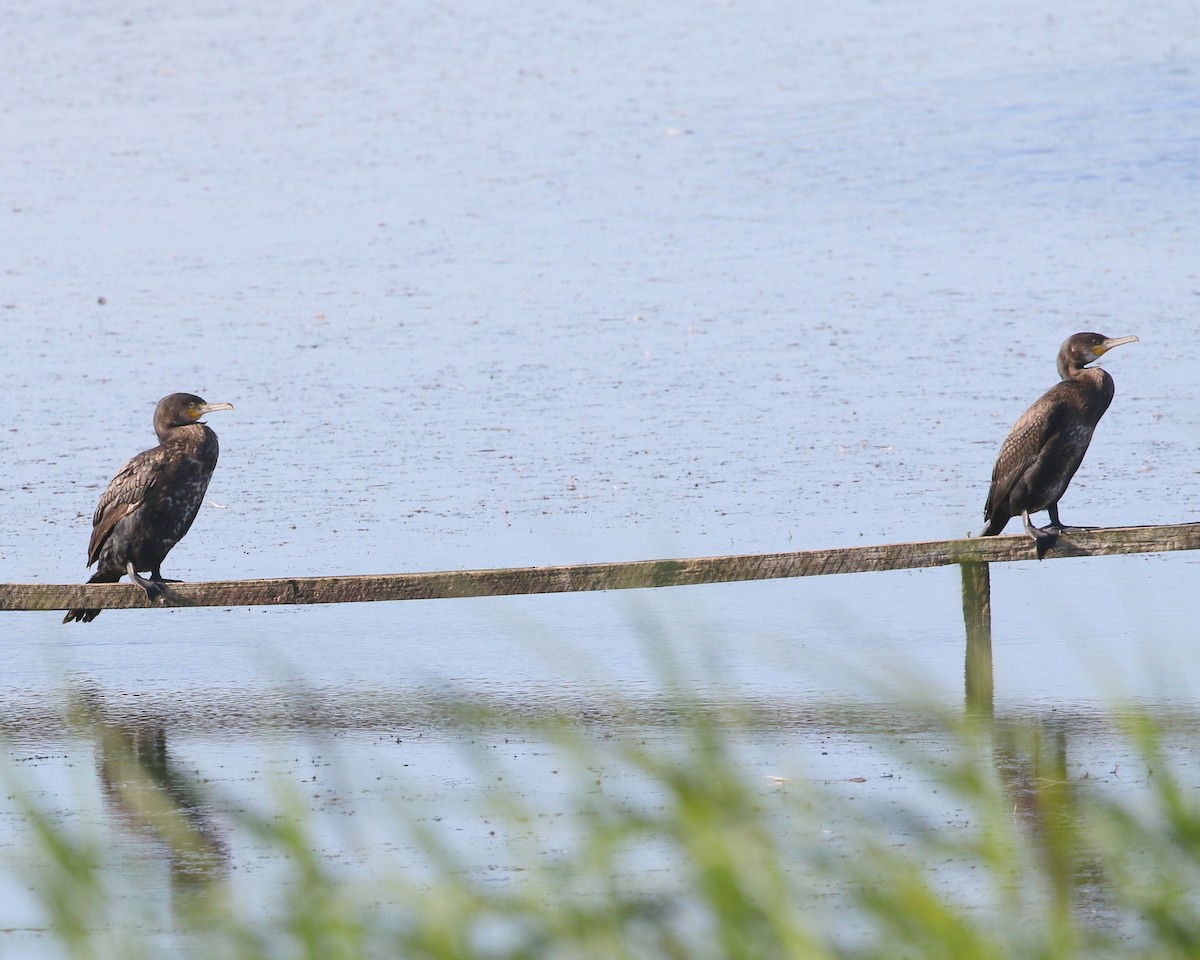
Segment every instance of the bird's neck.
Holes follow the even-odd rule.
[[[1062,381],[1089,381],[1102,382],[1107,375],[1103,369],[1098,367],[1088,367],[1078,364],[1059,363],[1059,373]]]
[[[201,423],[190,423],[188,424],[177,424],[156,429],[156,433],[161,444],[166,444],[173,441],[177,442],[190,439],[202,440],[208,431],[207,427]]]
[[[1073,392],[1084,395],[1086,399],[1083,405],[1086,414],[1093,423],[1098,422],[1110,404],[1115,393],[1115,385],[1110,375],[1101,368],[1095,367],[1078,368],[1063,380],[1072,385]]]

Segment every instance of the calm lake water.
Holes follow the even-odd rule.
[[[223,450],[204,510],[164,573],[189,580],[430,570],[774,551],[948,537],[978,531],[993,458],[1010,423],[1054,380],[1057,345],[1078,329],[1142,338],[1105,359],[1118,394],[1061,509],[1066,522],[1113,525],[1200,519],[1194,341],[1200,297],[1200,12],[1182,0],[1155,5],[1009,2],[976,11],[957,4],[583,3],[228,4],[201,2],[135,5],[47,3],[17,13],[3,45],[0,175],[0,369],[8,398],[0,449],[0,580],[81,581],[94,501],[122,460],[153,443],[150,417],[159,396],[182,389],[237,408],[211,418]],[[104,745],[64,719],[71,695],[140,731],[233,804],[263,801],[276,781],[306,783],[336,753],[338,778],[313,806],[329,826],[329,849],[364,868],[400,768],[430,802],[459,811],[462,739],[506,734],[465,730],[437,710],[447,690],[502,703],[515,717],[603,710],[615,695],[645,712],[628,722],[670,739],[654,712],[665,682],[652,651],[668,641],[678,656],[676,681],[714,704],[773,703],[746,743],[756,763],[798,778],[866,776],[863,796],[904,803],[870,740],[908,722],[890,706],[900,690],[952,709],[962,702],[963,632],[957,570],[935,570],[650,592],[322,607],[107,612],[92,625],[62,625],[54,614],[4,614],[3,721],[17,765],[69,820],[109,828],[128,863],[173,864],[122,817],[104,783]],[[1180,555],[1005,565],[992,570],[997,714],[1076,717],[1073,774],[1113,761],[1104,709],[1116,698],[1187,716],[1195,705],[1196,558]],[[536,802],[556,802],[544,750],[530,741],[514,757]],[[234,869],[255,863],[253,845],[226,832],[215,802],[205,826]],[[18,879],[1,902],[0,928],[37,928],[36,911]],[[270,880],[270,868],[235,874],[246,897]],[[20,848],[19,820],[5,813],[3,849]],[[350,813],[368,826],[351,842],[335,827]]]

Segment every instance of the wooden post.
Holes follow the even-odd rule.
[[[990,585],[989,563],[961,563],[963,609],[966,637],[965,676],[965,694],[968,713],[976,716],[991,718],[993,711],[993,680]]]

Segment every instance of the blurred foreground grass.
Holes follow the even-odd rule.
[[[918,804],[851,801],[846,784],[774,780],[748,765],[737,739],[756,719],[680,698],[671,703],[671,738],[610,737],[568,716],[528,722],[527,733],[560,756],[563,806],[572,813],[567,827],[548,830],[493,754],[471,749],[468,762],[488,788],[479,798],[486,821],[514,836],[511,856],[522,868],[499,879],[482,874],[448,825],[394,804],[395,844],[417,855],[365,879],[327,855],[316,818],[299,788],[278,787],[272,810],[252,810],[216,795],[170,764],[162,737],[81,708],[74,722],[95,739],[104,798],[124,822],[169,848],[177,894],[168,920],[148,913],[107,865],[111,840],[82,831],[13,771],[9,796],[33,848],[8,862],[45,920],[32,929],[0,932],[4,954],[90,958],[563,958],[1063,958],[1200,956],[1200,810],[1178,751],[1164,751],[1161,725],[1136,714],[1113,719],[1115,733],[1140,760],[1136,790],[1115,791],[1069,772],[1061,731],[1034,719],[940,718],[935,722],[948,749],[931,752],[910,741],[880,739],[908,780],[955,814],[952,822]],[[267,906],[238,900],[222,836],[247,835],[280,866]],[[456,722],[477,729],[514,722],[483,705],[458,703]],[[633,789],[599,790],[596,783],[613,770]],[[213,829],[213,808],[225,827]]]

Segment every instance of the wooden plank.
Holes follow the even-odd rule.
[[[160,606],[239,606],[437,599],[649,588],[935,567],[966,562],[1036,561],[1033,541],[1023,534],[991,538],[973,538],[763,554],[505,569],[224,581],[169,584]],[[1046,554],[1046,559],[1200,549],[1200,524],[1187,524],[1070,531]],[[132,584],[25,584],[0,584],[0,610],[64,610],[71,607],[138,608],[149,606],[141,590]]]

